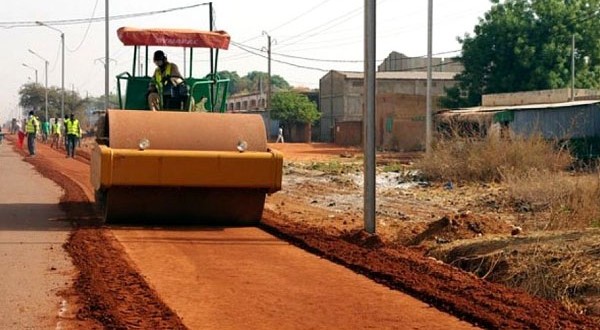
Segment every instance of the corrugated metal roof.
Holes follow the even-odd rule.
[[[600,100],[583,100],[581,101],[577,101],[556,103],[538,104],[517,105],[513,106],[489,106],[485,107],[483,106],[467,108],[463,108],[449,111],[455,113],[485,112],[510,111],[546,109],[560,108],[594,104],[600,103]]]
[[[384,79],[409,80],[427,80],[427,72],[399,71],[388,71],[384,72],[376,72],[376,79]],[[432,80],[453,80],[458,73],[456,72],[432,72]],[[363,79],[364,75],[363,72],[336,71],[345,76],[349,79]]]

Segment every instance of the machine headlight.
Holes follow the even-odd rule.
[[[237,145],[237,150],[240,152],[242,152],[246,151],[248,146],[246,141],[240,140]]]
[[[150,141],[148,139],[144,138],[140,140],[138,144],[139,148],[139,150],[146,150],[150,145]]]

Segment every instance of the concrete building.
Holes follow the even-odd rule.
[[[376,72],[377,83],[376,90],[377,114],[378,146],[385,148],[410,151],[420,148],[425,135],[425,129],[427,78],[426,72],[415,72],[398,71],[394,72]],[[353,72],[331,71],[320,79],[320,87],[319,108],[322,114],[315,139],[325,142],[333,142],[343,145],[362,145],[363,94],[364,90],[363,84],[364,78],[362,72]],[[432,76],[432,94],[436,99],[445,93],[444,89],[453,86],[456,82],[454,78],[457,72],[434,72]],[[434,107],[437,107],[437,102],[433,101]]]
[[[238,111],[243,110],[247,111],[266,110],[266,104],[267,94],[264,92],[255,92],[253,93],[247,93],[232,95],[228,97],[227,102],[227,111]]]
[[[405,71],[412,71],[410,72],[418,71],[427,72],[427,57],[409,57],[401,53],[395,52],[391,52],[388,56],[378,67],[378,72]],[[432,71],[437,72],[462,72],[464,69],[461,63],[456,58],[448,58],[432,57]]]

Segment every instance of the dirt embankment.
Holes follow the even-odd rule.
[[[433,259],[423,257],[420,253],[401,247],[388,247],[378,239],[362,232],[346,232],[313,227],[299,226],[292,221],[285,221],[285,215],[266,210],[263,223],[264,229],[305,249],[347,267],[391,288],[406,292],[441,309],[482,326],[490,328],[507,329],[594,329],[600,328],[592,319],[568,311],[561,304],[533,297],[523,292],[482,280],[471,274],[462,271]]]

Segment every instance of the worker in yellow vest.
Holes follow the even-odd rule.
[[[36,142],[36,137],[40,129],[39,119],[35,116],[33,111],[30,111],[26,121],[26,130],[28,149],[30,156],[35,156],[36,148],[35,144]]]
[[[68,120],[65,121],[65,125],[67,137],[67,158],[74,158],[75,154],[75,150],[78,140],[80,137],[80,125],[78,119],[75,118],[74,114],[71,114]]]
[[[51,144],[51,148],[55,147],[56,145],[56,149],[60,149],[62,130],[61,126],[59,122],[59,118],[54,118],[54,122],[51,126],[51,137],[52,135]]]
[[[185,82],[182,78],[182,76],[176,64],[169,62],[163,51],[159,50],[154,53],[153,60],[157,67],[155,70],[152,81],[150,83],[148,91],[148,100],[149,108],[153,111],[165,108],[163,103],[161,105],[161,95],[164,100],[166,94],[168,96],[173,96],[174,88]]]

